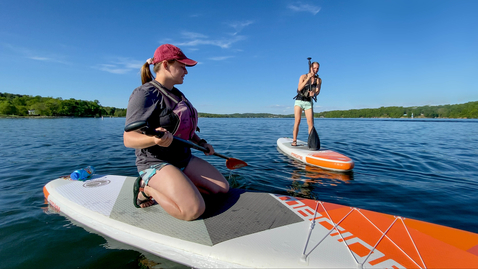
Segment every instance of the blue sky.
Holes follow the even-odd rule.
[[[315,112],[387,106],[412,106],[454,104],[478,100],[478,0],[383,0],[357,1],[229,0],[225,1],[159,0],[102,1],[98,0],[1,0],[0,8],[0,92],[69,99],[99,100],[101,105],[125,108],[132,90],[141,84],[139,68],[160,44],[169,43],[179,46],[187,56],[199,62],[197,66],[190,68],[184,84],[176,86],[191,100],[199,112],[224,114],[235,113],[259,113],[292,114],[295,93],[300,75],[307,72],[307,56],[321,63],[319,74],[323,80],[322,91],[315,106]]]

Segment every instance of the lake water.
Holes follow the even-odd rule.
[[[218,119],[200,118],[201,137],[207,139],[219,153],[246,161],[250,166],[231,171],[227,170],[224,159],[213,156],[204,157],[221,171],[233,187],[246,189],[301,196],[422,220],[478,233],[478,120],[398,119],[314,119],[323,147],[343,153],[355,160],[355,167],[352,173],[334,173],[308,167],[290,159],[276,149],[276,138],[292,136],[293,119]],[[122,137],[125,118],[85,119],[0,119],[0,190],[0,268],[139,268],[143,266],[162,268],[181,265],[132,249],[125,245],[89,232],[73,224],[62,215],[49,213],[41,188],[49,181],[89,165],[94,166],[99,174],[136,175],[134,151],[123,146]],[[298,139],[307,141],[307,126],[303,119]],[[200,152],[195,151],[196,156],[205,156]]]

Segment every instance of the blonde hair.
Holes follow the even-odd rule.
[[[140,71],[141,75],[142,84],[144,84],[151,81],[155,79],[155,78],[151,72],[150,65],[147,61],[143,66],[142,66]],[[165,61],[154,64],[154,65],[153,69],[154,73],[158,73],[160,69],[162,64]],[[165,62],[169,63],[167,64],[171,64],[176,60],[169,60]]]

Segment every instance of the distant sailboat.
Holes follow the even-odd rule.
[[[412,112],[411,118],[413,119],[414,117]]]

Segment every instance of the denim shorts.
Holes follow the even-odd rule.
[[[312,101],[308,101],[296,100],[294,106],[298,106],[302,109],[305,110],[312,109],[313,105]]]

